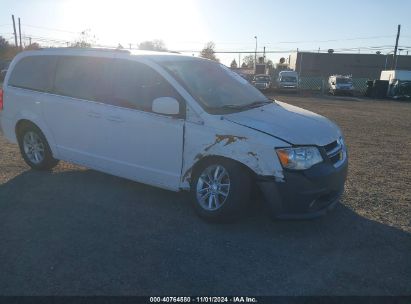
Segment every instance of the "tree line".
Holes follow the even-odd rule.
[[[33,50],[41,48],[40,44],[35,42],[21,48],[10,44],[4,37],[0,36],[0,61],[11,61],[15,55],[22,50]],[[85,30],[80,33],[79,38],[66,45],[70,47],[87,48],[91,47],[96,44],[96,37],[92,34],[90,30]],[[163,40],[158,39],[145,41],[138,44],[138,49],[143,50],[163,52],[169,51]],[[219,58],[217,58],[215,49],[217,48],[213,41],[208,41],[198,55],[201,57],[219,62]],[[250,55],[243,57],[241,68],[254,68],[254,55]],[[236,68],[239,66],[234,58],[231,64],[231,68]],[[118,44],[117,49],[124,49],[123,45]],[[267,64],[272,66],[272,61],[268,59]]]

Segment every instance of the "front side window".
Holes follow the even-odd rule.
[[[182,60],[168,61],[160,63],[200,104],[207,112],[216,114],[241,111],[253,106],[270,102],[266,97],[244,79],[240,76],[226,67],[218,63],[206,60],[192,59]]]
[[[112,82],[112,93],[109,99],[111,104],[118,106],[145,111],[150,112],[152,111],[152,103],[154,99],[161,97],[172,97],[176,99],[180,102],[180,112],[182,112],[183,106],[182,98],[179,95],[175,90],[163,77],[150,67],[144,64],[134,61],[117,59],[112,62],[111,76]]]
[[[25,57],[18,61],[13,70],[8,83],[10,86],[32,90],[42,92],[48,92],[51,90],[52,82],[54,74],[54,70],[56,63],[56,56],[31,56],[29,57]]]
[[[347,78],[337,78],[336,81],[337,84],[352,84],[352,80]]]

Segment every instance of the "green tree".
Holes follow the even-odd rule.
[[[156,39],[156,40],[140,42],[142,43],[138,44],[138,48],[141,50],[158,51],[167,51],[167,48],[165,44],[162,40]]]
[[[215,43],[211,41],[207,43],[206,44],[200,53],[200,57],[212,60],[219,62],[219,60],[215,55]]]
[[[234,58],[230,65],[231,68],[237,68],[238,67],[237,63],[235,59]]]

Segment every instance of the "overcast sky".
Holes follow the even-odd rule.
[[[333,48],[338,51],[373,52],[380,50],[385,53],[393,48],[398,23],[402,25],[400,44],[404,49],[401,54],[406,54],[406,46],[411,52],[411,1],[404,0],[390,1],[363,0],[325,1],[283,1],[185,0],[163,1],[157,0],[123,1],[51,0],[0,0],[0,34],[13,42],[11,14],[21,18],[23,37],[32,37],[32,41],[50,45],[50,39],[56,40],[55,43],[75,40],[82,30],[89,29],[96,37],[96,44],[115,46],[119,43],[128,48],[130,42],[134,48],[141,41],[161,38],[169,49],[177,50],[196,51],[201,49],[207,41],[215,41],[217,50],[232,51],[254,51],[256,35],[260,52],[265,45],[267,50],[284,52],[267,56],[275,61],[282,56],[287,57],[291,50],[313,50]],[[224,64],[228,64],[234,58],[238,59],[238,54],[217,54]]]

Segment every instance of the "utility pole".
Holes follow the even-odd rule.
[[[19,34],[20,49],[22,50],[22,44],[21,33],[21,29],[20,16],[18,19]]]
[[[392,68],[394,70],[396,69],[397,61],[397,52],[399,39],[401,27],[401,25],[398,25],[396,40],[396,42],[394,50],[394,55],[393,59]]]
[[[14,32],[15,44],[16,47],[18,47],[17,40],[17,36],[15,22],[14,15],[12,15],[12,19]]]
[[[265,64],[265,62],[266,54],[265,56],[266,52],[266,50],[265,52],[266,48],[264,45],[263,51],[264,49],[263,54],[263,60]]]
[[[131,48],[132,44],[130,42],[129,44],[129,48],[131,51]]]
[[[32,39],[33,38],[29,37],[29,45],[33,44],[32,43]]]
[[[254,66],[254,70],[256,69],[257,59],[257,36],[254,36],[256,42],[255,47],[255,55]]]
[[[241,53],[238,54],[239,56],[238,68],[241,68]]]

